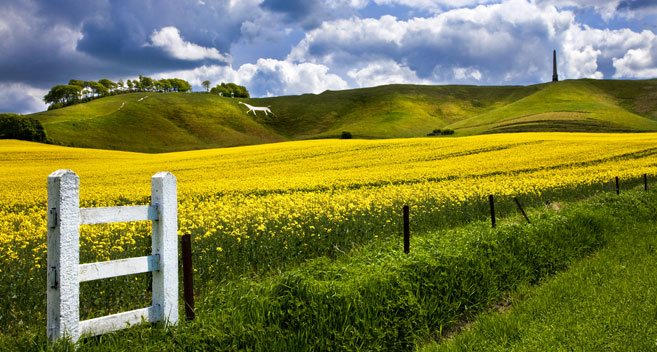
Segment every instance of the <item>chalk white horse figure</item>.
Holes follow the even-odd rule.
[[[242,102],[238,102],[238,104],[240,104],[245,105],[249,110],[245,113],[253,112],[254,116],[258,116],[256,115],[256,111],[263,111],[268,117],[268,113],[272,113],[273,114],[269,106],[267,107],[260,107],[252,106],[248,104]]]

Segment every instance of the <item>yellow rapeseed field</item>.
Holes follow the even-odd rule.
[[[194,233],[198,259],[204,264],[198,267],[210,277],[213,271],[249,270],[249,266],[275,267],[275,261],[286,256],[306,256],[317,247],[328,248],[338,243],[348,243],[349,236],[376,237],[396,231],[396,217],[402,204],[409,204],[414,218],[427,217],[443,208],[458,211],[460,204],[484,198],[488,195],[540,194],[550,190],[576,188],[610,180],[615,176],[626,178],[657,173],[657,134],[522,133],[452,138],[432,138],[377,140],[316,140],[152,155],[124,152],[71,148],[8,140],[0,142],[0,275],[12,277],[18,272],[7,273],[5,269],[13,265],[30,271],[30,281],[42,269],[46,255],[46,179],[56,169],[71,169],[80,176],[81,207],[149,204],[150,177],[158,171],[170,171],[178,178],[179,233]],[[147,249],[150,230],[147,222],[109,225],[83,226],[81,233],[82,261],[117,259]]]

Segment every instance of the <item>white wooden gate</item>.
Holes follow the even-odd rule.
[[[96,335],[121,329],[142,322],[142,318],[148,322],[162,321],[176,326],[178,318],[177,189],[175,176],[167,172],[159,172],[151,178],[151,205],[96,208],[79,208],[79,178],[72,170],[57,170],[48,176],[48,213],[47,260],[48,264],[47,285],[47,334],[50,341],[69,336],[74,342],[84,335]],[[152,254],[148,256],[85,264],[79,264],[79,226],[81,225],[152,220]],[[79,286],[81,282],[152,271],[152,306],[84,321],[79,321]]]

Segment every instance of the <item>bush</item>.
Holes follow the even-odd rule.
[[[341,135],[341,139],[352,139],[352,134],[350,132],[344,131],[343,131]]]
[[[442,131],[442,135],[450,135],[454,134],[454,130],[449,129],[445,129],[443,130]]]
[[[15,139],[39,142],[46,142],[47,140],[45,130],[40,122],[35,119],[15,114],[8,113],[0,114],[0,139]]]
[[[433,132],[434,134],[438,135],[442,133],[441,130],[442,129],[434,129]]]

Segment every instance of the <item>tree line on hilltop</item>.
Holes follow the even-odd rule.
[[[72,79],[65,85],[57,85],[51,88],[47,94],[43,97],[44,102],[49,105],[47,110],[50,110],[90,101],[98,98],[112,95],[136,92],[158,92],[162,93],[171,92],[191,92],[192,87],[186,80],[174,78],[155,80],[147,76],[140,75],[138,79],[124,81],[120,79],[116,82],[104,78],[97,81],[85,81]],[[215,94],[226,97],[250,98],[250,95],[246,87],[238,85],[234,83],[222,83],[218,84],[214,87],[210,88],[210,81],[207,80],[201,83],[208,93]]]
[[[202,81],[202,85],[206,90],[206,92],[213,94],[217,94],[221,96],[227,97],[240,98],[250,98],[250,95],[246,87],[238,85],[234,83],[222,83],[218,84],[214,87],[210,88],[211,84],[209,80]]]
[[[192,87],[186,80],[174,78],[155,80],[149,77],[140,75],[138,79],[124,81],[120,79],[116,82],[106,79],[101,79],[97,81],[84,81],[72,79],[65,85],[57,85],[51,88],[49,92],[44,96],[44,102],[49,105],[48,110],[54,109],[76,104],[90,101],[102,97],[119,94],[134,92],[186,92],[191,91]]]

